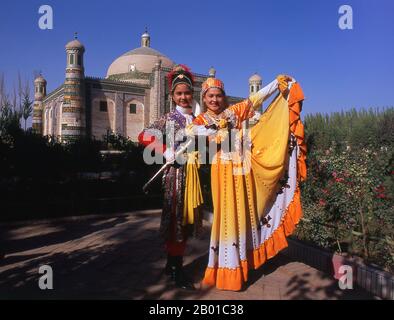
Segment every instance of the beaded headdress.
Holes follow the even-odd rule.
[[[175,65],[171,72],[167,74],[168,83],[170,92],[174,92],[173,91],[178,84],[185,84],[189,86],[191,90],[193,90],[194,80],[193,76],[190,70],[187,66],[180,64],[176,65]]]
[[[216,78],[209,77],[211,78],[207,78],[205,82],[202,85],[202,95],[204,95],[208,89],[213,88],[217,88],[222,90],[225,95],[224,85],[222,81]]]

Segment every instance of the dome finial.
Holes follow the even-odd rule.
[[[256,83],[260,83],[261,85],[262,79],[262,78],[256,71],[249,79],[250,84],[251,82]]]
[[[209,77],[214,78],[215,78],[216,75],[216,71],[212,65],[211,68],[210,67],[208,74],[209,72]]]
[[[141,39],[141,46],[144,47],[150,47],[150,36],[147,30],[148,29],[146,25],[145,30],[146,31],[142,34]]]

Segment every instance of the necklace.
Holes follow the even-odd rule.
[[[220,120],[225,118],[224,112],[222,112],[218,114],[215,113],[209,110],[205,113],[209,119],[216,123],[218,123]]]

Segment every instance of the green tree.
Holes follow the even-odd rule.
[[[24,128],[25,132],[26,130],[27,119],[32,115],[33,107],[33,102],[34,101],[30,100],[30,88],[28,84],[28,82],[26,82],[26,84],[24,88],[22,93],[21,108],[21,113],[24,120]]]

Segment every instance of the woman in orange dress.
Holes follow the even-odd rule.
[[[301,87],[290,77],[281,75],[248,99],[228,107],[223,83],[219,79],[209,78],[203,83],[203,100],[207,110],[195,118],[192,125],[187,126],[187,132],[192,133],[204,128],[216,129],[215,133],[209,137],[210,142],[217,144],[217,151],[213,158],[211,169],[211,179],[212,197],[214,210],[208,264],[202,284],[215,286],[220,289],[237,291],[242,289],[248,278],[248,269],[258,269],[267,259],[274,257],[279,251],[287,246],[286,236],[292,233],[301,216],[301,208],[298,182],[306,178],[305,157],[306,151],[303,139],[303,127],[299,115],[303,98]],[[249,129],[247,120],[255,116],[255,110],[279,88],[279,93],[254,126]]]

